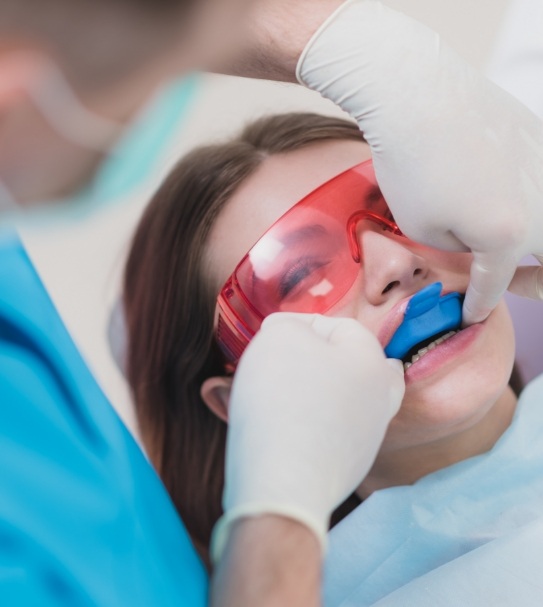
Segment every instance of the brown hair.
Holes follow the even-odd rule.
[[[206,280],[204,253],[208,236],[217,216],[239,186],[268,155],[291,151],[320,141],[348,139],[364,141],[357,125],[346,120],[312,114],[287,114],[264,118],[250,125],[236,138],[228,143],[209,146],[193,151],[174,168],[146,209],[135,235],[125,272],[124,301],[129,341],[127,372],[145,445],[177,508],[197,548],[208,563],[207,553],[212,527],[221,514],[221,500],[224,481],[224,464],[226,425],[209,410],[200,397],[200,388],[205,378],[224,375],[223,359],[213,338],[213,314],[217,294]]]

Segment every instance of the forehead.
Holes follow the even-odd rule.
[[[297,150],[268,157],[248,179],[244,181],[219,215],[210,234],[207,246],[207,256],[212,274],[211,278],[219,289],[243,257],[261,236],[285,213],[305,196],[328,180],[351,167],[372,157],[368,145],[362,142],[352,141],[333,141],[319,143]]]

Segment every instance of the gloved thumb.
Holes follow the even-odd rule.
[[[485,320],[498,303],[509,285],[517,267],[517,260],[512,254],[474,253],[474,258],[471,266],[470,283],[467,290],[463,306],[463,321],[466,326]]]
[[[397,359],[391,358],[387,358],[386,361],[389,366],[395,371],[403,377],[404,375],[404,369],[402,361]]]
[[[389,358],[385,361],[393,371],[390,384],[390,395],[389,400],[391,417],[395,416],[401,405],[405,391],[404,369],[402,361],[397,359]]]

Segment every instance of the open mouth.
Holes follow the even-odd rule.
[[[434,335],[414,345],[401,360],[404,364],[404,369],[405,371],[429,352],[445,341],[449,339],[459,332],[459,328],[458,330],[441,331]]]
[[[447,340],[454,336],[461,328],[463,293],[451,292],[441,296],[442,284],[437,282],[425,287],[411,297],[405,310],[403,319],[385,348],[385,355],[402,360],[406,371],[423,357]]]

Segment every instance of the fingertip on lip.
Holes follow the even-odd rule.
[[[463,329],[473,325],[482,323],[488,318],[492,311],[493,310],[489,310],[484,314],[479,314],[475,315],[468,312],[466,313],[463,308],[462,315],[462,319],[461,328]]]
[[[390,366],[399,373],[403,376],[404,374],[404,365],[402,361],[398,359],[394,358],[387,358],[386,360],[389,365]]]
[[[498,304],[492,307],[486,305],[482,305],[478,302],[474,300],[473,296],[468,295],[467,298],[465,293],[462,312],[462,326],[470,326],[479,323],[484,322],[489,316]]]

